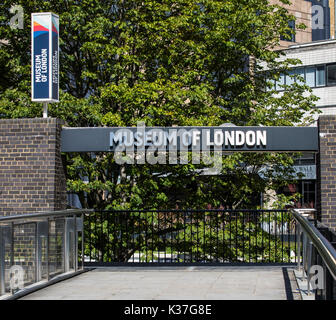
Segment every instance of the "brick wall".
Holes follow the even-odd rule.
[[[317,203],[318,215],[322,223],[334,230],[336,230],[336,115],[324,115],[319,117],[320,148],[317,160]]]
[[[32,212],[54,210],[66,209],[66,186],[65,169],[63,165],[60,150],[60,135],[63,122],[61,120],[52,118],[36,118],[32,119],[12,119],[0,120],[0,216]]]

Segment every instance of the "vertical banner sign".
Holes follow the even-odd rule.
[[[41,102],[59,102],[59,17],[52,13],[33,13],[32,16],[32,101]]]

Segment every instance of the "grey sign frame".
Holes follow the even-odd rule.
[[[145,132],[155,129],[160,129],[166,132],[173,129],[178,130],[183,129],[188,131],[193,130],[210,130],[210,139],[213,139],[215,130],[230,131],[241,131],[245,133],[249,131],[266,131],[267,135],[267,142],[266,146],[246,146],[248,145],[239,146],[223,145],[222,152],[318,152],[319,148],[318,127],[238,127],[233,127],[144,127]],[[110,144],[110,134],[115,133],[121,129],[128,129],[134,133],[139,129],[136,127],[129,127],[125,128],[115,127],[79,127],[77,128],[63,127],[61,134],[61,152],[112,152],[114,151]]]

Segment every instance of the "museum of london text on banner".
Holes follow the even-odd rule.
[[[33,13],[32,16],[32,91],[32,101],[39,102],[58,102],[59,98],[59,17],[52,13]]]

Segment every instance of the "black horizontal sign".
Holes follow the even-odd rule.
[[[263,152],[272,151],[285,152],[303,151],[318,152],[318,127],[147,127],[109,128],[104,127],[70,128],[65,127],[62,129],[61,142],[61,152],[114,152],[118,150],[122,151],[123,147],[136,150],[147,148],[153,148],[159,150],[169,150],[173,149],[182,150],[201,150],[244,151]]]

